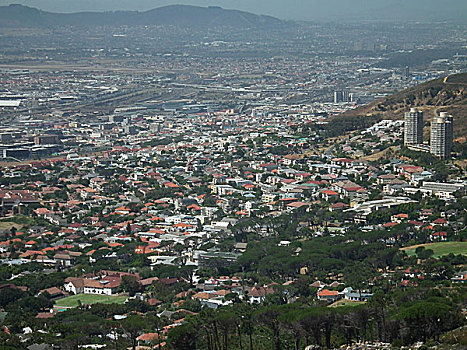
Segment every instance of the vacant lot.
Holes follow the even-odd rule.
[[[83,294],[75,295],[61,299],[56,302],[55,306],[60,307],[75,307],[79,306],[80,302],[83,304],[95,304],[99,303],[106,304],[113,304],[111,303],[123,304],[127,298],[126,296],[115,296],[99,295]]]
[[[467,255],[467,242],[441,242],[437,243],[432,243],[416,245],[402,248],[400,249],[403,250],[410,256],[415,254],[415,248],[422,246],[426,249],[432,249],[434,252],[434,257],[440,257],[452,253],[456,255],[459,254]]]

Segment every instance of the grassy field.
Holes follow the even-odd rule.
[[[56,302],[55,306],[58,307],[71,307],[71,308],[79,306],[79,301],[81,301],[81,304],[95,304],[99,303],[106,304],[113,304],[111,303],[123,304],[127,298],[126,296],[112,296],[102,295],[82,294],[78,294],[61,299]]]
[[[2,228],[6,228],[9,227],[14,226],[18,228],[22,228],[22,226],[27,225],[32,225],[36,224],[37,220],[36,219],[29,216],[20,215],[16,215],[12,217],[2,218],[0,221],[1,225],[3,225]]]
[[[467,242],[440,242],[436,243],[430,243],[412,246],[401,248],[403,250],[410,256],[415,255],[415,248],[422,246],[426,249],[432,249],[434,252],[434,257],[440,257],[452,253],[456,255],[459,254],[467,255]]]
[[[328,306],[331,307],[335,307],[352,306],[356,306],[364,304],[364,302],[355,301],[343,300],[339,300]]]
[[[375,161],[382,158],[385,158],[387,154],[390,150],[393,152],[400,150],[400,147],[392,146],[387,148],[382,151],[378,152],[372,154],[361,158],[361,159],[369,161]]]
[[[9,230],[13,227],[16,227],[17,230],[21,229],[22,225],[13,222],[7,221],[0,221],[0,230],[6,229]]]

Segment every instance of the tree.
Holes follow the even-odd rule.
[[[297,309],[293,309],[289,311],[282,314],[279,318],[280,323],[282,328],[288,332],[293,335],[294,341],[294,350],[300,350],[300,345],[301,339],[305,331],[304,330],[300,321],[301,317],[301,313]]]
[[[21,298],[25,295],[25,293],[19,289],[15,288],[5,288],[0,291],[0,305],[4,308],[9,304],[13,302],[15,302]]]
[[[125,319],[124,319],[122,323],[122,327],[129,340],[132,347],[132,350],[136,350],[137,342],[137,338],[144,328],[145,328],[146,324],[145,320],[141,316],[137,315],[130,315]]]
[[[272,334],[273,346],[274,350],[281,350],[281,342],[279,321],[278,319],[281,313],[279,306],[271,306],[267,307],[263,307],[256,312],[254,316],[256,320],[259,324],[264,326],[270,330]]]
[[[306,276],[298,278],[293,285],[295,286],[297,290],[297,294],[301,296],[306,298],[310,296],[311,292],[310,285],[311,281],[310,277]]]
[[[423,259],[427,259],[434,255],[434,251],[431,249],[426,249],[425,247],[421,246],[416,248],[415,252],[418,258]]]
[[[86,337],[84,334],[76,333],[78,334],[73,334],[67,335],[64,339],[60,341],[60,348],[66,350],[73,350],[78,349],[80,345],[84,344],[86,341]]]
[[[128,275],[126,275],[122,277],[122,281],[119,288],[124,291],[129,293],[130,296],[134,296],[135,294],[141,290],[141,286],[136,277],[137,276]]]
[[[168,340],[169,348],[175,350],[191,350],[196,349],[196,342],[198,334],[192,323],[186,323],[179,326],[172,328],[168,333]]]
[[[201,311],[202,307],[201,303],[196,299],[189,298],[189,299],[184,300],[183,304],[183,308],[192,312],[197,312]]]
[[[301,312],[300,315],[299,321],[303,329],[307,335],[307,339],[309,336],[313,337],[315,344],[321,346],[322,344],[322,328],[324,316],[326,312],[326,308],[318,307],[312,307]]]
[[[232,311],[228,310],[230,311],[225,311],[221,313],[217,313],[216,318],[215,317],[222,339],[222,348],[223,350],[227,350],[228,349],[229,337],[229,331],[232,329],[236,329],[236,319],[235,315]]]
[[[440,303],[433,303],[424,301],[420,301],[402,310],[399,316],[403,323],[402,334],[402,338],[405,343],[411,343],[419,340],[426,342],[429,336],[436,338],[442,328],[442,321],[449,313],[449,307]]]
[[[153,314],[148,317],[148,322],[150,326],[151,327],[156,330],[157,336],[158,345],[158,349],[162,348],[161,347],[161,339],[164,322],[163,321],[157,314]]]
[[[185,250],[185,246],[184,245],[180,243],[176,243],[173,247],[173,249],[178,256],[181,257],[182,252]]]
[[[12,237],[14,238],[16,234],[17,230],[16,226],[12,226],[10,230],[9,231],[10,235],[9,236]],[[4,238],[8,239],[9,238],[8,235],[7,237]]]
[[[387,318],[386,311],[386,305],[387,301],[384,292],[380,290],[375,292],[368,304],[369,309],[371,314],[374,318],[376,322],[378,337],[379,341],[386,341],[386,316]]]
[[[128,222],[126,226],[126,231],[128,236],[131,236],[132,234],[131,224]]]
[[[186,266],[181,266],[178,270],[178,275],[190,284],[190,286],[193,285],[193,276],[195,268],[194,266],[188,266],[184,265]]]
[[[241,303],[235,307],[235,311],[240,322],[237,326],[237,330],[239,337],[240,347],[242,347],[242,334],[245,333],[248,335],[249,350],[253,350],[253,340],[254,324],[253,313],[254,311],[253,306],[243,303]]]

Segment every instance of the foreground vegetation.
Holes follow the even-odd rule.
[[[458,289],[451,290],[445,289],[418,288],[410,291],[400,290],[389,294],[377,293],[369,304],[336,308],[323,307],[317,304],[300,303],[262,306],[240,304],[235,307],[216,311],[204,310],[197,316],[189,316],[185,324],[175,328],[169,332],[169,343],[171,349],[249,349],[302,349],[304,345],[316,344],[329,349],[345,344],[349,345],[356,341],[376,341],[389,342],[396,346],[431,339],[438,341],[441,334],[446,331],[461,326],[463,317],[460,311],[455,305],[455,301],[465,297],[465,291]]]

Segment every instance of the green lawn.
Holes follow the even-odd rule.
[[[415,255],[415,249],[420,246],[422,246],[426,249],[432,249],[434,252],[434,257],[440,257],[452,253],[456,255],[459,254],[467,255],[467,242],[440,242],[438,243],[429,243],[425,244],[406,247],[400,249],[405,251],[409,256]]]
[[[78,294],[61,299],[57,300],[55,306],[58,307],[71,307],[71,308],[79,306],[78,300],[81,301],[81,304],[95,304],[99,303],[106,304],[113,304],[111,303],[123,304],[127,298],[127,296],[112,296],[102,295],[82,294]]]
[[[4,218],[0,221],[3,225],[7,225],[11,227],[12,223],[16,226],[29,225],[33,225],[36,223],[36,219],[28,216],[18,215],[8,218]]]
[[[356,306],[360,305],[365,304],[365,302],[355,301],[345,300],[341,299],[328,306],[331,307],[335,307],[352,306]]]

